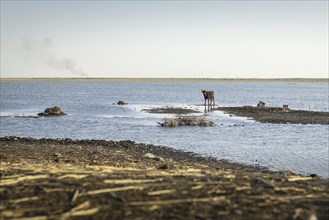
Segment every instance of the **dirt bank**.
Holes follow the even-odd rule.
[[[321,124],[325,125],[329,124],[329,112],[317,112],[311,111],[293,110],[285,111],[281,108],[277,107],[271,107],[261,108],[249,106],[244,106],[240,107],[219,107],[213,110],[218,110],[223,111],[229,114],[232,114],[238,116],[244,117],[248,117],[260,122],[265,123],[288,124],[286,123],[295,124]]]
[[[221,162],[168,148],[135,143],[131,141],[84,141],[19,138],[0,138],[0,153],[1,162],[0,219],[6,219],[21,218],[32,219],[301,219],[329,219],[329,180],[312,177],[304,177],[292,174],[271,172],[255,167],[249,167]]]
[[[329,112],[317,112],[313,111],[293,110],[294,109],[285,110],[280,107],[267,107],[261,108],[249,106],[242,106],[240,107],[218,107],[210,109],[210,111],[223,111],[228,114],[243,117],[247,117],[263,123],[288,124],[316,124],[329,125]],[[144,109],[142,110],[149,113],[166,114],[179,114],[202,113],[196,110],[187,108],[171,107],[162,107],[160,108]]]

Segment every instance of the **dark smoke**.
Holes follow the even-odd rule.
[[[25,56],[29,59],[33,58],[36,59],[41,60],[49,67],[53,69],[60,70],[65,70],[75,75],[83,77],[88,77],[88,75],[82,70],[78,68],[75,60],[71,58],[58,58],[54,53],[52,49],[52,44],[50,39],[49,38],[45,38],[41,40],[30,37],[25,37],[23,40],[22,46],[22,50]]]
[[[68,58],[58,59],[53,56],[49,56],[46,61],[47,65],[50,67],[54,69],[63,70],[67,70],[74,74],[80,76],[85,77],[89,76],[86,73],[81,70],[77,68],[76,62],[72,59]]]

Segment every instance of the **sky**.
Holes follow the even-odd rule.
[[[291,1],[91,1],[29,1],[1,0],[1,77],[136,77],[155,78],[159,77],[192,78],[328,78],[328,0],[318,1],[311,0]]]

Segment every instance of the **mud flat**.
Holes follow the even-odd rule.
[[[210,111],[222,111],[228,114],[237,116],[250,118],[256,121],[264,123],[287,124],[316,124],[329,125],[329,112],[323,112],[309,111],[288,109],[284,109],[281,107],[266,107],[262,108],[250,106],[240,106],[238,107],[219,107],[211,108]],[[170,107],[164,106],[164,107],[148,109],[144,109],[142,110],[149,113],[166,114],[175,114],[179,115],[182,114],[201,113],[200,111],[192,109],[187,108],[175,107]]]
[[[250,167],[237,164],[227,163],[164,147],[137,143],[130,141],[74,140],[68,139],[59,140],[49,139],[39,139],[12,137],[1,137],[0,142],[1,174],[0,189],[0,219],[141,219],[319,219],[329,219],[329,180],[320,178],[315,175],[309,176],[302,176],[289,172],[271,172],[259,167]]]
[[[251,118],[259,122],[265,123],[288,124],[316,124],[329,125],[329,112],[317,112],[313,111],[293,110],[286,111],[282,108],[278,107],[269,107],[261,108],[249,106],[244,106],[240,107],[219,107],[213,110],[220,110],[232,115]]]

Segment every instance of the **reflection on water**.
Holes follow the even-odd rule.
[[[328,141],[329,131],[328,126],[320,125],[285,125],[257,123],[246,118],[238,117],[232,117],[219,111],[204,111],[203,96],[200,91],[204,88],[215,91],[216,105],[224,106],[256,105],[260,99],[270,106],[281,106],[286,103],[293,109],[328,111],[328,86],[324,84],[300,83],[293,84],[281,83],[137,83],[84,82],[44,81],[42,82],[1,82],[1,116],[32,115],[42,111],[47,107],[60,106],[69,115],[62,117],[40,118],[31,118],[1,117],[1,136],[13,135],[35,137],[86,139],[134,140],[135,141],[163,145],[231,161],[266,166],[275,170],[281,169],[286,166],[304,174],[316,173],[321,176],[328,177]],[[206,115],[217,124],[212,127],[187,127],[165,128],[157,126],[157,122],[166,117],[173,117],[173,115],[149,114],[141,109],[164,106],[183,107],[200,110],[199,115]],[[115,105],[119,99],[130,103],[124,106]]]

